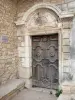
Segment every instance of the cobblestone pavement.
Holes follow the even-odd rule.
[[[23,89],[25,90],[22,90],[19,94],[15,96],[12,100],[57,100],[57,99],[54,95],[50,95],[50,93],[48,92],[38,91],[31,89],[32,90],[27,89]]]

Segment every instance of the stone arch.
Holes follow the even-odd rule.
[[[22,16],[17,16],[19,17],[16,23],[16,25],[21,24],[25,24],[26,20],[30,14],[37,10],[38,9],[39,9],[43,8],[48,9],[52,11],[60,18],[62,13],[62,12],[59,8],[54,5],[52,5],[48,3],[40,3],[38,4],[37,4],[32,7],[28,10],[27,11],[27,12],[22,13]],[[20,15],[20,14],[19,13],[19,15]]]
[[[48,3],[40,3],[35,5],[27,11],[24,15],[22,20],[24,20],[25,21],[30,14],[36,10],[42,8],[46,8],[51,10],[55,13],[60,17],[61,11],[60,9],[55,6]]]
[[[39,28],[46,27],[44,28],[48,27],[53,28],[58,27],[58,23],[59,17],[57,14],[54,14],[56,13],[51,10],[47,8],[41,8],[39,9],[38,9],[33,12],[26,18],[25,25],[26,28],[31,30],[33,28],[41,27]]]

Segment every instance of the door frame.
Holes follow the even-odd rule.
[[[72,18],[72,20],[74,16],[75,15],[69,12],[62,13],[64,12],[62,11],[57,7],[56,6],[49,3],[38,3],[40,4],[36,4],[31,7],[30,8],[30,9],[25,12],[19,13],[17,19],[17,21],[13,22],[16,24],[17,30],[17,35],[18,39],[22,39],[22,41],[20,41],[20,44],[18,43],[19,44],[18,47],[19,65],[18,69],[19,77],[19,78],[23,78],[25,81],[25,86],[28,88],[30,88],[32,84],[32,80],[31,82],[30,78],[32,74],[32,66],[31,61],[32,63],[31,59],[32,61],[31,55],[32,49],[30,45],[31,45],[31,36],[36,35],[42,35],[53,34],[58,33],[59,39],[58,38],[59,43],[58,47],[59,45],[59,82],[60,86],[62,82],[63,81],[64,73],[64,63],[63,65],[64,57],[63,50],[65,51],[67,51],[63,49],[65,49],[65,46],[63,46],[63,39],[64,41],[63,35],[65,36],[66,32],[68,35],[70,30],[66,27],[68,24],[68,18]],[[57,25],[58,26],[54,27],[49,26],[48,28],[44,26],[42,26],[42,30],[39,31],[40,27],[38,27],[38,28],[37,30],[35,26],[34,29],[36,31],[32,32],[31,31],[32,29],[33,31],[32,26],[29,32],[29,28],[25,25],[27,25],[28,21],[31,17],[32,13],[36,11],[37,9],[41,9],[42,8],[49,9],[49,10],[54,12],[54,16],[55,14],[58,18],[57,21]],[[69,35],[66,36],[69,40]],[[69,63],[69,61],[66,62]],[[67,65],[68,67],[70,66],[68,65]],[[66,21],[67,23],[64,22]]]
[[[62,62],[62,44],[61,46],[62,40],[62,34],[60,33],[62,33],[60,29],[58,29],[53,31],[51,30],[48,32],[42,32],[44,33],[39,32],[41,33],[35,32],[31,33],[33,32],[29,33],[28,37],[29,36],[31,40],[30,42],[31,44],[32,47],[32,35],[33,36],[48,35],[58,34],[58,59],[59,57],[58,68],[59,66],[58,70],[59,74],[58,72],[59,76],[59,80],[58,78],[59,82],[59,86],[61,84],[61,80],[63,75],[62,76],[63,72],[62,69],[63,71]],[[32,48],[31,46],[31,51],[30,49],[31,53],[30,51],[31,55],[32,55]],[[31,81],[31,87],[32,85],[32,79]],[[31,64],[31,70],[32,68],[32,63]],[[32,58],[31,61],[32,62]],[[35,33],[35,34],[34,35],[34,33]]]

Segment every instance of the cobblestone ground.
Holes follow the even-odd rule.
[[[57,99],[54,95],[50,95],[49,92],[46,92],[33,90],[23,89],[25,90],[22,90],[19,94],[15,96],[12,100],[57,100]]]

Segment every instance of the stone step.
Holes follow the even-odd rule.
[[[75,100],[75,94],[61,94],[57,100]]]
[[[24,89],[25,85],[25,81],[21,79],[14,79],[10,81],[4,85],[0,86],[0,100],[11,100],[11,98],[12,98],[17,94],[23,89]]]

